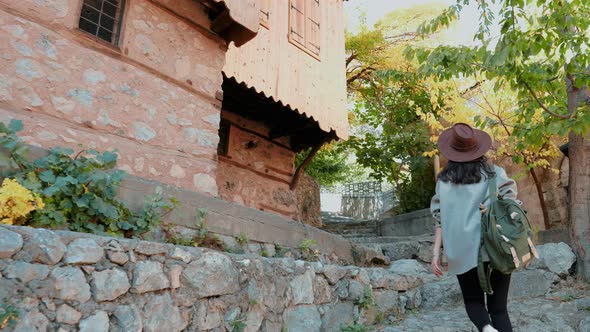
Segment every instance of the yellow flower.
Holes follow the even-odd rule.
[[[5,178],[0,189],[0,224],[13,224],[22,218],[26,217],[31,212],[38,209],[43,209],[45,205],[40,197],[21,185],[14,179]]]

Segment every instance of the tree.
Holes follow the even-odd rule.
[[[418,74],[416,64],[404,59],[402,54],[406,45],[420,43],[414,30],[416,20],[435,17],[442,8],[414,7],[410,10],[391,12],[371,30],[363,25],[356,34],[346,33],[347,57],[346,61],[349,98],[355,106],[352,112],[351,122],[355,127],[348,144],[354,150],[358,163],[372,170],[371,176],[378,180],[384,180],[396,185],[400,203],[398,213],[407,212],[427,207],[434,192],[434,176],[431,159],[422,154],[433,148],[428,127],[420,114],[433,114],[440,110],[446,84],[427,79]]]
[[[508,86],[516,92],[520,109],[512,135],[521,138],[515,147],[522,151],[527,146],[543,146],[546,136],[569,136],[570,178],[569,184],[570,198],[570,218],[568,227],[574,249],[578,257],[578,272],[590,280],[590,94],[588,87],[590,80],[590,3],[586,0],[533,1],[529,0],[477,0],[480,15],[479,29],[474,37],[480,43],[475,46],[439,46],[433,49],[421,48],[408,48],[405,55],[411,59],[416,58],[421,63],[420,72],[443,80],[453,77],[479,75],[497,83],[496,91],[503,86]],[[448,8],[436,18],[423,24],[418,31],[428,35],[452,23],[470,0],[458,0],[456,4]],[[498,16],[501,34],[497,38],[490,33]]]
[[[508,87],[504,86],[498,91],[494,91],[495,82],[476,78],[475,83],[469,79],[462,79],[459,83],[470,83],[468,88],[461,90],[457,88],[449,98],[458,98],[464,100],[463,106],[460,101],[455,101],[455,109],[440,111],[438,119],[429,119],[429,123],[434,132],[435,136],[450,124],[461,122],[467,123],[486,131],[494,138],[494,157],[498,159],[510,159],[516,164],[524,166],[524,171],[529,173],[536,187],[538,197],[542,212],[545,229],[550,229],[549,214],[543,192],[541,179],[537,175],[537,168],[551,169],[551,160],[561,154],[554,141],[550,135],[543,135],[543,144],[539,146],[532,146],[522,142],[522,138],[513,135],[514,128],[518,126],[516,120],[520,112],[516,94]],[[534,124],[542,122],[542,118],[538,116],[530,120]],[[516,145],[524,147],[517,150]],[[437,153],[435,149],[429,155]],[[561,143],[562,139],[556,142]]]
[[[324,187],[331,187],[341,183],[353,182],[363,177],[364,169],[349,159],[350,152],[344,144],[338,142],[334,142],[326,145],[320,149],[306,168],[305,172],[317,180],[320,185]],[[302,151],[296,155],[296,165],[299,166],[308,155],[308,151]]]

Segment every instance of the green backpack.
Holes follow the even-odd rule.
[[[538,253],[532,241],[533,233],[526,213],[516,201],[500,196],[497,189],[496,178],[492,177],[488,180],[489,195],[486,199],[490,199],[490,205],[482,215],[481,234],[481,242],[478,261],[478,273],[480,285],[487,294],[494,294],[489,280],[493,269],[505,274],[509,274],[526,265],[533,257],[538,258]],[[484,270],[482,253],[485,248],[490,260],[488,272]]]

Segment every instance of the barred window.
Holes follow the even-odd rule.
[[[319,60],[320,52],[320,0],[290,0],[289,17],[289,41],[317,59]]]
[[[118,44],[119,35],[121,27],[121,21],[124,5],[124,0],[84,0],[83,3],[79,23],[79,29],[89,33],[102,40],[114,45]]]

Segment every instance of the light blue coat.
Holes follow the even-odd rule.
[[[442,228],[443,247],[448,260],[448,274],[462,274],[477,266],[479,249],[481,238],[481,214],[479,206],[488,195],[488,181],[484,176],[479,183],[463,185],[449,182],[437,181],[436,192],[431,201],[431,213]],[[508,177],[504,169],[494,165],[496,175],[499,194],[516,201],[517,191],[516,182]]]

